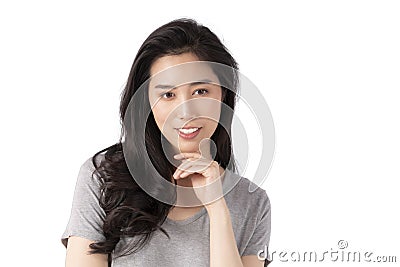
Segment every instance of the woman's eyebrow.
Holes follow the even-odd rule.
[[[208,79],[204,79],[199,81],[188,83],[191,86],[202,84],[214,84],[216,83]],[[155,89],[159,89],[164,90],[174,88],[178,86],[175,86],[163,84],[159,84],[154,87]]]

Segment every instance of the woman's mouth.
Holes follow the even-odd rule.
[[[185,128],[187,129],[180,128],[182,129],[177,129],[179,136],[180,136],[185,139],[192,139],[198,135],[202,127],[199,127],[195,128]]]

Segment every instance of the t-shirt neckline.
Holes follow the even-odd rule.
[[[173,220],[167,217],[166,216],[166,221],[168,224],[177,225],[185,225],[189,224],[193,222],[199,218],[206,213],[206,209],[203,207],[201,210],[192,216],[183,220]]]

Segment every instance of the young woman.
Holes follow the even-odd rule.
[[[271,212],[269,198],[262,188],[249,192],[250,180],[237,174],[230,137],[233,112],[237,98],[238,72],[237,63],[215,34],[205,27],[190,19],[178,19],[157,28],[144,42],[135,57],[121,101],[120,110],[122,133],[119,142],[98,152],[83,164],[78,175],[69,222],[62,236],[62,243],[67,247],[66,266],[115,266],[244,266],[248,267],[265,266],[270,262],[259,257],[265,255],[269,243],[271,224]]]

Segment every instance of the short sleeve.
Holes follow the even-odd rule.
[[[268,248],[269,243],[270,239],[271,229],[271,207],[270,202],[265,190],[262,190],[263,194],[262,195],[262,200],[260,201],[259,214],[259,218],[254,231],[242,255],[242,256],[251,255],[258,255],[259,251],[263,250],[265,253]],[[264,254],[259,255],[263,256]]]
[[[92,178],[92,173],[95,169],[91,158],[88,158],[81,167],[77,178],[69,221],[61,238],[62,243],[66,248],[69,236],[77,236],[91,240],[96,242],[105,241],[105,238],[103,234],[102,228],[105,217],[105,211],[99,206],[100,188],[100,183],[95,175]]]

